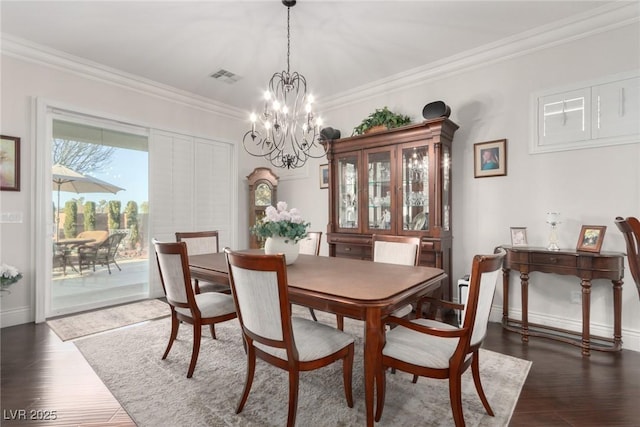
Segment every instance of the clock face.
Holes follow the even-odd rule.
[[[268,184],[264,183],[261,183],[257,185],[255,192],[255,206],[270,206],[272,203],[272,190]]]

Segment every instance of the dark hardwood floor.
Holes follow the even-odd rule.
[[[487,349],[534,361],[511,421],[512,426],[640,426],[640,353],[626,350],[619,353],[593,352],[591,357],[582,357],[579,348],[540,338],[531,338],[529,345],[522,345],[519,335],[505,331],[497,324],[491,324],[485,345]],[[50,426],[130,426],[135,425],[83,358],[72,342],[62,342],[46,324],[27,324],[1,329],[1,398],[2,416],[0,424],[7,426],[43,425]],[[49,420],[31,419],[41,417]]]

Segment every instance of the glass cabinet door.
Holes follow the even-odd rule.
[[[336,195],[337,199],[336,203],[338,207],[338,224],[340,228],[347,229],[358,229],[358,196],[358,156],[353,156],[346,156],[338,159],[337,163],[338,169],[337,174],[338,182],[337,193]]]
[[[444,146],[442,163],[443,183],[442,206],[443,204],[443,228],[446,232],[450,230],[451,209],[451,195],[450,191],[451,183],[451,164],[450,149],[448,146]]]
[[[367,187],[368,207],[367,225],[369,230],[390,230],[394,215],[392,207],[393,206],[391,180],[392,173],[391,168],[391,154],[389,150],[382,152],[370,152],[366,153],[366,163],[368,170],[368,183]]]
[[[428,146],[419,146],[402,149],[402,176],[403,230],[428,230],[429,224],[429,153]]]

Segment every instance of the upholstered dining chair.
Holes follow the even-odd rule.
[[[235,252],[225,248],[231,287],[244,339],[247,356],[247,373],[245,386],[235,413],[241,412],[247,400],[252,384],[255,371],[257,357],[272,365],[287,371],[289,375],[289,396],[287,426],[294,427],[296,417],[300,372],[314,370],[342,359],[344,390],[348,406],[353,408],[352,385],[352,369],[354,354],[354,341],[353,337],[327,325],[304,318],[292,317],[288,293],[287,271],[283,254],[269,255]]]
[[[318,257],[321,245],[321,240],[322,232],[307,232],[307,237],[303,239],[299,242],[299,254],[314,255]],[[317,318],[313,309],[309,308],[310,314],[314,321],[317,321]]]
[[[181,232],[175,232],[176,242],[186,242],[189,255],[196,255],[219,252],[219,233],[216,229],[211,231]],[[200,282],[197,278],[193,278],[193,284],[196,295],[203,292],[215,292],[230,293],[230,287],[225,283]]]
[[[372,256],[374,262],[405,265],[418,265],[419,261],[421,241],[419,237],[374,234],[372,237]],[[409,315],[413,309],[410,303],[393,312],[393,316],[400,317],[405,317]],[[342,316],[338,315],[337,318],[338,329],[343,330],[344,320]]]
[[[214,292],[195,294],[191,281],[190,272],[188,266],[188,255],[186,243],[182,242],[161,243],[155,239],[153,241],[162,285],[171,310],[171,332],[168,344],[162,358],[166,359],[177,336],[180,322],[188,323],[193,325],[193,345],[191,359],[186,378],[191,378],[195,369],[199,353],[203,325],[209,325],[212,337],[216,340],[215,329],[215,324],[236,318],[235,306],[231,295]]]
[[[617,228],[623,233],[626,244],[629,267],[632,277],[635,282],[640,297],[640,221],[635,217],[628,217],[625,219],[621,217],[617,217],[615,221]]]
[[[418,376],[449,380],[449,391],[454,421],[457,427],[465,425],[462,407],[461,376],[471,366],[475,387],[487,413],[493,417],[493,413],[482,387],[480,378],[479,349],[486,335],[489,316],[497,280],[500,276],[505,253],[504,249],[498,249],[498,253],[491,255],[476,255],[473,260],[466,306],[447,302],[441,302],[446,307],[464,310],[463,327],[459,328],[438,321],[421,318],[410,320],[391,316],[386,321],[398,325],[386,332],[386,342],[382,352],[382,368],[376,373],[377,399],[375,420],[379,421],[382,415],[384,405],[386,386],[385,378],[386,368],[392,368],[414,374],[414,383]]]

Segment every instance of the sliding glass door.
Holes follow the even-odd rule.
[[[149,273],[148,138],[144,130],[132,133],[102,125],[88,124],[77,118],[71,119],[63,117],[52,122],[52,170],[53,232],[50,301],[50,315],[54,316],[146,298],[148,294]]]

